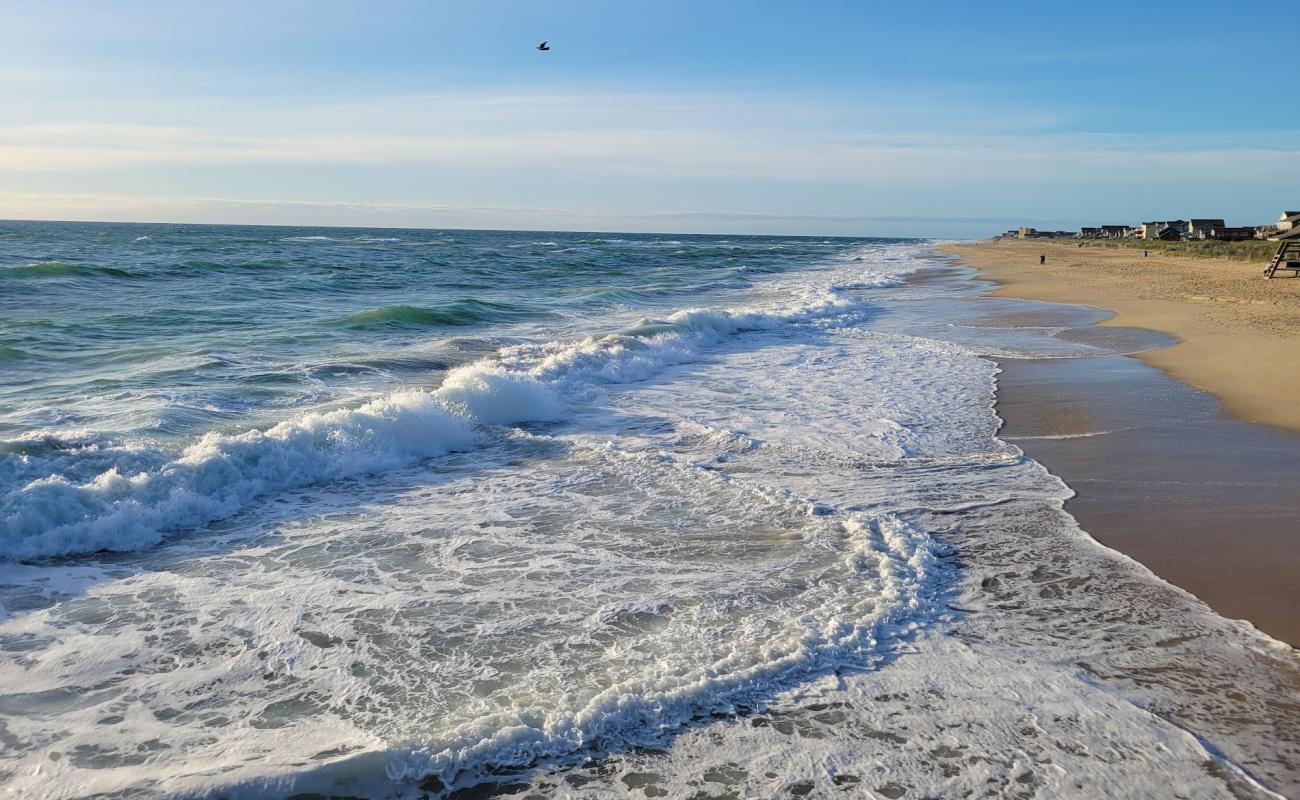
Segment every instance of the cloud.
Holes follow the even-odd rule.
[[[75,173],[154,166],[199,167],[241,165],[444,165],[488,171],[534,168],[588,175],[713,178],[752,181],[858,182],[870,185],[949,181],[1100,181],[1141,176],[1153,179],[1175,171],[1192,170],[1238,180],[1269,176],[1280,160],[1300,155],[1300,137],[1289,132],[1251,137],[1161,136],[1055,132],[1050,115],[1039,115],[885,96],[854,103],[771,96],[553,94],[548,96],[501,94],[416,95],[350,104],[207,115],[206,124],[88,121],[0,126],[0,171],[19,173]]]
[[[0,180],[43,200],[5,201],[4,215],[20,217],[475,227],[560,227],[651,230],[759,230],[763,216],[790,232],[900,231],[974,229],[970,214],[1035,208],[1042,224],[1096,223],[1095,215],[1180,213],[1185,201],[1230,217],[1236,209],[1252,218],[1283,200],[1266,188],[1300,176],[1300,135],[1290,131],[1224,135],[1146,135],[1068,130],[1068,116],[1047,107],[1025,107],[952,96],[941,91],[874,91],[832,96],[781,93],[627,92],[576,89],[543,93],[506,90],[352,98],[325,103],[232,102],[178,98],[161,105],[89,105],[9,115],[44,122],[0,125]],[[940,220],[937,228],[898,219],[903,216]],[[991,233],[1006,221],[997,216],[981,231]],[[562,210],[516,208],[551,202]],[[650,210],[686,214],[682,217],[648,215]],[[300,200],[251,201],[286,195]]]

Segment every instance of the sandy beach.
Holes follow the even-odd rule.
[[[1300,645],[1300,628],[1293,611],[1300,599],[1296,570],[1294,486],[1300,479],[1300,413],[1289,399],[1300,386],[1300,372],[1292,364],[1300,335],[1300,280],[1263,280],[1261,264],[1195,258],[1141,256],[1141,251],[1080,248],[1074,245],[1006,242],[943,247],[1000,285],[986,294],[994,297],[1070,304],[998,307],[988,325],[1061,327],[1071,339],[1108,333],[1118,342],[1129,336],[1134,355],[1042,360],[1000,359],[998,412],[1005,422],[1001,435],[1047,466],[1077,492],[1066,507],[1095,539],[1136,559],[1163,578],[1191,592],[1228,617],[1245,619],[1281,641]],[[1083,305],[1117,313],[1099,323]],[[1161,333],[1173,337],[1174,344],[1161,347]],[[1145,337],[1132,337],[1142,329],[1159,332]]]
[[[1240,419],[1300,431],[1300,371],[1295,362],[1300,339],[1300,279],[1263,279],[1263,264],[1218,259],[1143,255],[1140,250],[1082,247],[1072,244],[1006,240],[997,242],[945,246],[942,250],[958,256],[1001,285],[994,295],[1094,306],[1116,312],[1104,325],[1135,327],[1165,332],[1181,340],[1175,345],[1139,355],[1141,359],[1180,380],[1220,397],[1226,411]],[[1047,255],[1047,264],[1039,265],[1039,255]]]

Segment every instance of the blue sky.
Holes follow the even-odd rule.
[[[0,2],[0,217],[134,220],[959,236],[990,234],[1019,222],[1059,228],[1182,216],[1225,216],[1231,224],[1261,223],[1300,203],[1300,108],[1290,102],[1295,70],[1274,40],[1285,21],[1277,4],[1127,3],[619,2],[51,2]],[[532,48],[544,38],[554,49],[542,55]]]

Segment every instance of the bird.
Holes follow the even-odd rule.
[[[539,51],[545,52],[550,50],[550,48],[547,41],[543,41],[542,43],[538,45],[536,49]]]

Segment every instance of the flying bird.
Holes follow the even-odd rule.
[[[543,41],[542,43],[537,46],[537,50],[540,51],[545,52],[550,50],[550,48],[547,41]]]

